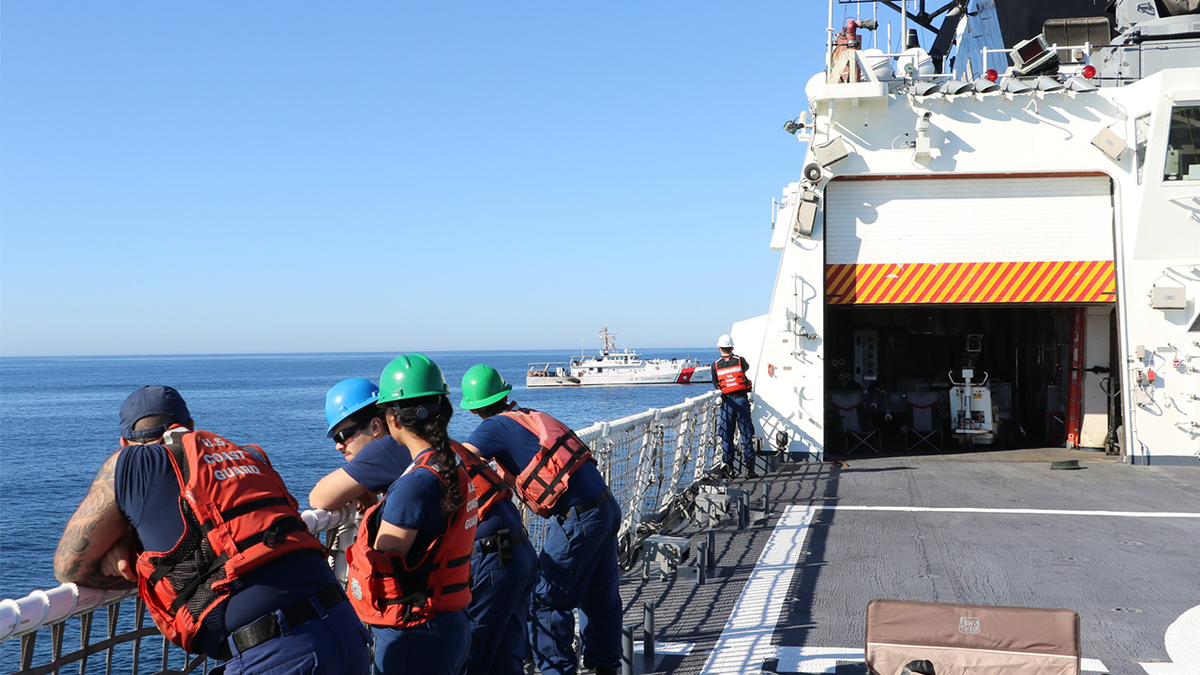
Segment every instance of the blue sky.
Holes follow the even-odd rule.
[[[5,2],[0,27],[0,355],[20,355],[597,348],[596,332],[605,321],[633,348],[707,345],[736,321],[766,312],[779,257],[769,249],[771,199],[800,174],[803,147],[780,128],[804,108],[803,85],[823,65],[825,2],[352,2]]]

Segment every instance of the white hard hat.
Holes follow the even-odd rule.
[[[732,338],[729,334],[725,334],[720,336],[717,342],[717,348],[733,348],[734,344]]]

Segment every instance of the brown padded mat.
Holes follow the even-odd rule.
[[[1079,616],[1072,610],[956,604],[877,599],[868,603],[866,627],[866,662],[870,673],[878,675],[899,675],[909,661],[924,659],[931,661],[938,675],[1079,675],[1081,667]]]

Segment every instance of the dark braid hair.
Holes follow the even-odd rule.
[[[447,427],[449,421],[453,413],[453,408],[446,395],[435,395],[392,402],[390,406],[397,422],[422,439],[430,443],[433,453],[429,463],[437,472],[445,488],[441,506],[444,513],[453,514],[463,505],[465,497],[460,490],[457,474],[457,456],[451,447]],[[423,420],[418,418],[418,410],[423,407],[430,414]]]

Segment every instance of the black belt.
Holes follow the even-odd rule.
[[[585,501],[558,512],[555,514],[560,521],[573,517],[577,517],[598,507],[608,501],[614,499],[610,491],[606,489],[601,495],[592,500]]]
[[[501,553],[503,557],[505,550],[529,540],[523,530],[515,532],[504,528],[493,535],[477,539],[474,543],[474,550],[480,554]]]
[[[347,598],[340,584],[335,583],[328,586],[311,598],[297,602],[276,612],[272,612],[231,634],[230,639],[237,647],[238,655],[282,634],[282,630],[276,613],[281,613],[291,629],[320,615],[312,600],[315,599],[326,612]],[[220,660],[228,660],[234,656],[228,640],[221,645]]]

